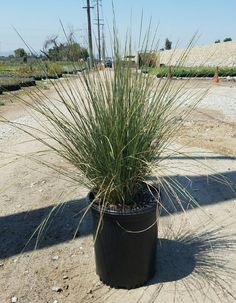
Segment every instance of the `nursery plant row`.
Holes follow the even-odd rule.
[[[23,87],[35,86],[36,84],[35,79],[31,78],[13,78],[7,77],[1,78],[0,76],[0,94],[1,94],[5,91],[13,91],[21,89]]]
[[[166,77],[170,71],[173,77],[213,77],[215,73],[216,68],[214,67],[179,67],[171,66],[173,67],[164,66],[159,68],[145,67],[146,66],[142,67],[142,72],[150,73],[155,75],[158,77]],[[226,76],[235,77],[236,75],[236,67],[219,67],[218,70],[218,75],[221,77],[228,77]]]
[[[44,63],[40,66],[26,64],[24,65],[14,65],[0,64],[0,95],[5,91],[13,91],[18,90],[23,87],[33,86],[36,85],[36,81],[48,79],[56,79],[62,77],[63,74],[74,74],[82,70],[85,67],[81,65],[76,67],[71,64],[66,65],[61,62],[57,63]]]

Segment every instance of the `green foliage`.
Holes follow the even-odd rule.
[[[22,87],[35,85],[35,81],[31,78],[21,78],[13,77],[15,78],[7,77],[5,78],[0,78],[0,89],[3,93],[3,91],[14,90],[20,89]]]
[[[227,42],[232,41],[232,38],[228,37],[226,38],[222,41]]]
[[[219,39],[215,41],[216,44],[221,42]]]
[[[39,59],[37,60],[33,60],[25,64],[16,60],[12,60],[0,62],[0,76],[6,76],[17,77],[22,76],[35,78],[37,80],[48,78],[57,78],[57,75],[62,75],[63,73],[67,74],[69,73],[74,74],[78,72],[87,68],[86,62],[82,61],[77,62],[67,61],[58,61],[54,62],[48,61],[43,61]]]
[[[20,66],[17,70],[18,73],[22,75],[23,75],[33,74],[37,70],[35,66],[31,65],[22,65],[24,66]]]
[[[167,38],[166,37],[165,44],[165,50],[170,50],[172,47],[172,42]]]
[[[22,48],[18,48],[13,52],[15,53],[15,57],[19,57],[22,58],[26,56],[27,56],[27,55],[26,51]]]
[[[116,35],[113,45],[114,61],[113,69],[99,70],[85,70],[76,77],[69,77],[63,80],[54,81],[50,82],[55,91],[53,97],[45,96],[44,90],[39,89],[31,94],[31,98],[21,99],[24,103],[34,111],[32,116],[39,119],[38,129],[30,126],[17,126],[43,144],[42,152],[37,152],[35,158],[31,153],[30,158],[37,162],[53,169],[66,178],[72,181],[74,186],[83,185],[93,190],[95,197],[94,201],[105,207],[109,205],[121,210],[129,208],[136,208],[137,195],[144,182],[149,182],[151,176],[155,175],[159,183],[164,191],[176,198],[176,203],[182,205],[178,195],[187,198],[190,204],[199,205],[178,182],[170,177],[165,178],[163,173],[166,169],[164,161],[174,153],[168,149],[186,118],[205,94],[202,90],[190,92],[184,88],[186,82],[158,79],[151,74],[143,75],[138,69],[133,67],[132,60],[128,60],[123,65],[123,59],[131,56],[131,37],[123,49]],[[147,53],[152,47],[154,39],[148,44],[149,37],[147,32],[144,39],[142,53]],[[48,157],[49,161],[44,161],[43,157],[47,151],[52,153],[52,157]],[[54,155],[60,156],[64,161],[59,161]],[[187,55],[188,49],[183,57]]]
[[[65,60],[64,55],[64,46],[62,45],[58,45],[60,46],[54,46],[54,47],[49,49],[48,52],[48,56],[50,60],[54,61]]]
[[[58,97],[46,101],[38,93],[34,102],[23,101],[29,106],[42,115],[43,119],[40,124],[44,128],[42,132],[43,137],[33,136],[68,162],[64,167],[45,163],[74,182],[82,184],[94,190],[97,200],[104,205],[111,204],[123,209],[127,206],[135,207],[137,193],[142,185],[153,171],[153,168],[158,168],[161,183],[161,163],[165,157],[166,147],[173,139],[173,137],[188,114],[196,103],[189,104],[189,94],[186,96],[181,83],[178,87],[173,87],[173,81],[157,82],[156,78],[151,75],[144,75],[132,67],[131,60],[124,66],[119,47],[115,43],[114,54],[114,70],[106,70],[102,72],[96,70],[92,72],[86,70],[79,75],[79,81],[68,80],[64,82],[52,82]],[[182,119],[176,119],[174,115],[177,111]]]
[[[88,53],[87,49],[86,49],[82,47],[77,43],[73,42],[68,45],[66,49],[66,56],[67,60],[72,61],[77,61],[81,59],[86,60],[88,57]]]
[[[213,77],[215,72],[215,68],[213,67],[185,67],[175,66],[177,67],[172,67],[171,72],[172,72],[172,76],[177,77]],[[166,77],[168,74],[168,67],[153,68],[143,67],[143,70],[152,74],[154,74],[158,77]],[[236,76],[236,68],[234,67],[219,67],[218,72],[219,76],[223,77],[232,76]]]
[[[43,78],[46,78],[46,66],[34,65],[22,65],[24,66],[20,66],[16,69],[15,74],[16,77],[19,76],[31,77],[36,79],[39,80]]]
[[[87,49],[84,48],[79,45],[81,44],[74,42],[70,43],[62,43],[58,45],[54,45],[54,47],[49,49],[48,51],[48,55],[50,59],[50,60],[57,61],[63,60],[70,61],[77,61],[81,59],[86,60],[88,56],[88,54]]]
[[[54,62],[55,63],[48,63],[47,66],[47,73],[50,74],[54,74],[58,75],[63,73],[63,68],[58,64]]]
[[[14,50],[15,56],[17,58],[23,58],[23,62],[25,62],[26,64],[27,60],[27,55],[26,51],[22,48],[16,48],[18,49]]]
[[[159,65],[159,58],[158,53],[154,52],[156,53],[146,52],[148,53],[139,54],[139,66],[141,66],[156,67],[158,63]]]

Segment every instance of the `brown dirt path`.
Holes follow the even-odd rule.
[[[183,130],[178,140],[181,145],[191,141],[190,153],[192,157],[198,159],[197,163],[184,157],[170,159],[172,168],[171,173],[180,179],[184,167],[187,171],[188,179],[184,181],[188,188],[203,207],[205,214],[199,209],[189,209],[186,216],[178,212],[171,215],[163,215],[160,220],[159,237],[163,239],[158,245],[158,272],[149,284],[136,290],[116,290],[102,284],[96,276],[91,228],[91,219],[89,215],[83,223],[80,236],[72,241],[80,216],[79,212],[86,203],[85,198],[87,190],[80,186],[75,188],[70,182],[59,178],[57,174],[44,167],[39,167],[25,156],[16,161],[14,155],[6,153],[1,154],[0,163],[0,199],[1,203],[0,222],[0,303],[9,303],[14,295],[20,303],[75,303],[86,302],[113,303],[190,302],[236,302],[228,293],[236,294],[236,280],[233,275],[236,267],[236,238],[235,234],[236,196],[226,185],[210,181],[209,175],[223,174],[236,183],[236,161],[232,156],[236,156],[236,121],[228,123],[227,118],[220,111],[198,109],[186,122]],[[39,145],[28,141],[28,136],[14,132],[0,140],[0,151],[24,154],[38,149]],[[41,242],[38,250],[34,250],[35,240],[24,247],[38,225],[58,201],[69,201],[58,214]],[[7,104],[0,108],[0,113],[14,120],[29,115],[20,107],[19,103]],[[215,173],[203,169],[200,162],[214,168]],[[51,155],[44,155],[54,161],[62,161]],[[46,94],[55,94],[49,89]]]

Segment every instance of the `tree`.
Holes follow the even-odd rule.
[[[48,53],[50,48],[48,47],[53,46],[54,49],[57,49],[58,45],[57,41],[58,37],[57,35],[52,35],[54,36],[48,36],[43,45],[43,49],[41,51],[49,60],[51,59],[49,54]]]
[[[214,42],[216,43],[220,43],[221,41],[219,39]]]
[[[27,60],[27,55],[26,51],[22,48],[18,48],[14,50],[15,56],[17,58],[23,58],[23,62],[25,62],[26,64]]]
[[[232,41],[232,38],[230,37],[228,37],[223,40],[225,42]]]
[[[72,43],[61,43],[58,45],[56,45],[48,50],[47,55],[48,58],[53,61],[58,61],[62,60],[71,61],[77,61],[81,59],[82,59],[86,60],[88,57],[88,52],[86,48],[81,47],[79,43],[74,42]]]
[[[55,45],[51,48],[48,49],[47,55],[49,59],[49,60],[54,61],[66,60],[66,58],[64,56],[64,48],[65,48],[63,44],[62,43],[58,45]]]
[[[172,47],[172,42],[167,38],[166,37],[165,44],[165,48],[166,50],[170,50]]]
[[[87,49],[84,48],[79,45],[81,44],[74,42],[73,42],[69,44],[65,47],[65,53],[67,60],[73,61],[77,61],[81,59],[82,59],[86,60],[88,57],[88,53]]]
[[[42,53],[47,56],[48,59],[54,61],[66,60],[71,61],[77,61],[81,59],[87,60],[88,56],[88,52],[86,48],[81,47],[79,43],[75,42],[73,37],[73,33],[72,31],[68,34],[67,38],[67,42],[63,43],[60,43],[56,40],[58,40],[58,36],[55,35],[48,38],[46,40],[44,43],[43,50],[41,50]]]

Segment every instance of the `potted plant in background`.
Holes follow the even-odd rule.
[[[121,52],[117,36],[114,40],[113,70],[93,71],[86,70],[79,74],[78,79],[59,80],[52,82],[58,97],[54,99],[45,98],[44,93],[40,91],[31,96],[35,102],[29,102],[21,98],[25,104],[35,112],[35,116],[41,121],[39,130],[41,135],[32,128],[16,125],[25,131],[68,162],[67,167],[51,166],[77,184],[83,184],[90,189],[88,206],[82,219],[90,209],[93,215],[94,229],[95,252],[97,272],[103,282],[114,287],[133,288],[142,285],[153,276],[155,269],[155,261],[157,234],[157,225],[159,208],[162,204],[160,198],[160,189],[167,192],[171,186],[162,177],[162,161],[169,157],[166,153],[169,145],[185,119],[201,98],[199,94],[191,104],[182,83],[177,84],[168,79],[158,80],[151,75],[143,75],[138,69],[133,67],[133,62],[127,60],[123,62],[124,53],[126,58],[130,57],[131,51],[130,42],[124,52]],[[157,184],[150,183],[150,177],[154,172],[157,178]],[[147,52],[148,44],[146,40],[143,53]]]

